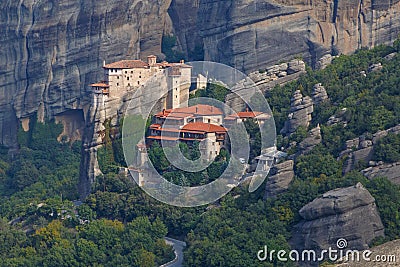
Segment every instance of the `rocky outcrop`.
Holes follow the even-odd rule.
[[[364,163],[364,164],[368,164],[373,158],[374,149],[374,145],[382,138],[386,136],[390,133],[396,134],[400,134],[400,125],[395,126],[386,130],[380,131],[376,133],[371,136],[364,135],[354,139],[346,141],[346,145],[345,149],[340,154],[340,158],[348,157],[346,161],[343,168],[343,173],[347,173],[354,169],[360,161]]]
[[[38,120],[50,119],[68,110],[80,109],[86,113],[89,100],[87,86],[103,76],[101,67],[104,61],[117,60],[128,57],[144,57],[149,54],[161,54],[161,39],[164,32],[171,29],[167,11],[171,0],[165,1],[152,0],[148,1],[129,1],[125,0],[109,1],[85,1],[81,0],[67,1],[36,1],[24,0],[20,1],[0,1],[0,47],[0,144],[7,146],[14,146],[18,120],[38,113]]]
[[[383,69],[382,63],[374,63],[376,64],[371,64],[368,69],[368,71],[369,73],[379,71]]]
[[[322,137],[320,125],[316,125],[318,126],[314,128],[309,131],[306,138],[302,141],[300,142],[299,147],[299,153],[295,156],[306,154],[309,152],[316,146],[322,142]]]
[[[348,111],[347,108],[343,108],[340,110],[335,114],[328,119],[327,124],[328,126],[337,125],[335,124],[340,124],[344,127],[346,127],[348,123],[346,119],[346,115]]]
[[[318,60],[315,65],[315,69],[319,70],[323,70],[324,69],[329,65],[330,65],[335,57],[330,54],[326,54],[328,55],[325,55]]]
[[[327,100],[328,100],[328,95],[324,86],[320,83],[317,84],[313,86],[312,94],[312,98],[315,105],[318,105]]]
[[[312,115],[313,109],[313,103],[312,99],[308,96],[303,97],[302,93],[298,89],[294,94],[291,100],[291,104],[290,113],[284,127],[281,131],[282,134],[290,134],[295,132],[298,127],[302,126],[308,128],[312,118],[311,113]]]
[[[300,251],[307,249],[314,249],[318,251],[329,248],[336,249],[337,240],[342,238],[348,241],[346,249],[356,249],[360,250],[367,249],[371,241],[377,237],[384,236],[384,227],[375,204],[375,200],[362,184],[359,183],[355,186],[333,190],[326,193],[304,206],[299,212],[303,220],[295,226],[292,239],[290,241],[292,247]]]
[[[364,259],[361,255],[360,260],[354,259],[343,259],[339,260],[337,264],[332,265],[332,267],[379,267],[398,266],[398,255],[400,255],[400,241],[399,239],[368,249],[371,251],[371,255]],[[375,259],[382,259],[381,261],[373,260]]]
[[[400,162],[389,164],[378,164],[370,161],[370,165],[380,165],[378,166],[372,166],[368,168],[361,171],[361,173],[369,179],[372,179],[378,177],[385,177],[389,179],[391,181],[396,184],[400,184]]]
[[[290,184],[293,180],[294,176],[294,160],[290,160],[274,165],[271,169],[269,174],[270,176],[266,183],[265,198],[271,198],[276,196],[284,192],[288,189]]]
[[[258,71],[250,73],[249,76],[256,84],[260,89],[261,91],[265,92],[272,89],[277,85],[283,85],[289,82],[297,79],[302,74],[306,73],[306,65],[304,61],[295,59],[288,62],[270,66],[265,69],[260,68]]]
[[[370,0],[364,1],[337,1],[333,0],[323,1],[314,1],[302,0],[290,1],[284,0],[250,1],[200,0],[199,3],[197,24],[204,43],[205,53],[205,59],[225,63],[247,72],[256,71],[261,64],[278,62],[279,60],[291,58],[295,55],[301,55],[310,63],[315,64],[317,60],[328,53],[335,52],[348,54],[362,47],[370,47],[383,43],[390,43],[394,41],[400,32],[400,4],[398,0],[391,1],[387,0],[383,1]]]

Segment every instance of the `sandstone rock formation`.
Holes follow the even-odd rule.
[[[362,256],[360,260],[355,260],[351,259],[347,260],[345,259],[337,261],[339,262],[331,267],[379,267],[398,266],[398,255],[400,255],[400,240],[398,239],[369,249],[373,253],[365,260]],[[374,259],[381,259],[383,258],[386,259],[379,262]]]
[[[298,89],[294,94],[291,100],[291,104],[290,113],[284,127],[281,131],[281,133],[286,134],[290,134],[295,132],[298,127],[303,126],[308,128],[312,118],[311,115],[313,111],[313,103],[312,99],[308,96],[303,97],[302,93]]]
[[[101,68],[103,60],[114,61],[127,57],[144,57],[150,54],[161,54],[160,46],[163,33],[172,29],[166,12],[171,1],[129,1],[125,0],[109,1],[85,1],[81,0],[65,1],[36,1],[25,0],[21,1],[1,1],[0,6],[0,39],[0,75],[0,145],[13,146],[16,142],[17,119],[28,117],[37,112],[39,120],[47,119],[69,110],[80,109],[87,112],[86,104],[90,102],[87,89],[88,84],[95,82],[103,75]]]
[[[319,70],[323,70],[324,69],[329,65],[333,62],[332,61],[335,57],[330,54],[326,54],[328,55],[325,55],[318,60],[315,65],[315,69]]]
[[[225,63],[247,72],[255,71],[263,64],[267,63],[272,64],[283,59],[289,59],[296,55],[302,55],[313,66],[319,58],[328,53],[335,52],[348,54],[362,47],[370,47],[383,43],[390,43],[394,41],[400,32],[400,4],[398,0],[337,1],[282,0],[252,1],[240,0],[236,1],[214,0],[191,1],[194,6],[198,5],[196,16],[198,20],[188,20],[187,24],[179,23],[181,27],[193,29],[197,27],[199,32],[194,34],[192,38],[197,40],[200,36],[204,43],[205,59]],[[175,13],[185,13],[177,4],[174,8]],[[176,2],[183,2],[183,0],[176,0]]]
[[[387,164],[383,164],[379,166],[370,167],[366,169],[362,170],[362,172],[361,173],[369,179],[372,179],[378,177],[385,177],[389,179],[391,181],[396,184],[400,184],[400,162],[396,162],[398,163]]]
[[[328,99],[328,95],[325,88],[324,87],[321,83],[314,85],[312,92],[312,98],[315,105],[318,105],[323,102],[327,100]]]
[[[384,228],[375,204],[375,200],[362,184],[359,183],[355,186],[330,191],[306,205],[300,210],[300,214],[303,219],[300,223],[295,226],[292,239],[290,241],[292,247],[300,251],[307,249],[315,249],[319,251],[330,248],[337,249],[337,240],[343,238],[347,240],[348,245],[345,249],[356,249],[360,250],[367,249],[370,243],[373,239],[384,235]]]
[[[340,154],[340,158],[347,157],[347,159],[344,165],[343,173],[347,173],[354,169],[357,163],[361,161],[361,162],[368,163],[372,160],[374,144],[375,144],[382,138],[389,134],[387,133],[400,134],[400,125],[395,126],[386,130],[380,131],[372,135],[372,137],[361,136],[357,138],[350,140],[346,141],[346,145],[345,149]],[[394,175],[393,179],[396,180],[396,178]]]
[[[273,89],[277,85],[283,85],[288,82],[292,81],[298,78],[302,74],[306,73],[306,66],[304,61],[295,59],[288,62],[270,66],[265,69],[260,68],[260,70],[250,73],[249,76],[263,92]]]
[[[320,125],[316,126],[318,127],[312,129],[308,132],[307,136],[304,140],[300,142],[299,147],[299,155],[304,154],[306,154],[311,151],[314,147],[322,142],[322,137]]]
[[[278,164],[276,164],[271,168],[268,179],[266,183],[265,198],[271,198],[276,196],[282,193],[288,189],[290,184],[293,180],[294,176],[294,160],[289,160]]]

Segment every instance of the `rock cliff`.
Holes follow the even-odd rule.
[[[172,29],[167,10],[171,1],[152,0],[148,1],[129,1],[125,0],[107,1],[85,1],[81,0],[41,1],[30,0],[14,1],[5,0],[0,2],[0,59],[0,144],[12,147],[16,142],[17,119],[28,117],[37,112],[39,121],[50,118],[69,110],[80,109],[87,113],[90,97],[88,97],[87,86],[103,76],[101,68],[104,60],[116,60],[128,57],[143,57],[149,54],[161,54],[161,41],[163,33]]]
[[[399,0],[354,0],[328,0],[324,1],[296,0],[256,0],[252,1],[242,0],[235,1],[217,0],[195,0],[189,8],[196,18],[192,20],[186,20],[186,23],[178,23],[185,33],[189,29],[199,29],[193,33],[192,38],[197,40],[200,38],[204,41],[205,59],[225,63],[247,72],[257,70],[261,64],[269,63],[270,64],[299,55],[303,56],[314,65],[319,58],[328,53],[350,53],[358,48],[374,46],[378,44],[394,42],[400,32],[400,5]],[[184,13],[184,8],[188,11],[188,5],[172,5],[171,9],[175,14]],[[184,43],[187,35],[179,36]],[[183,0],[173,0],[179,3],[186,2]]]
[[[336,244],[337,240],[343,238],[347,240],[348,244],[347,249],[356,249],[360,250],[367,249],[371,241],[375,238],[384,235],[384,228],[375,204],[375,200],[368,191],[359,183],[355,186],[329,191],[305,206],[299,212],[303,220],[295,228],[291,242],[293,248],[301,251],[305,249],[315,249],[319,251],[330,248],[337,249]]]
[[[30,0],[14,1],[7,0],[0,3],[0,39],[0,67],[0,144],[10,146],[16,145],[15,135],[18,120],[38,112],[38,119],[43,120],[72,109],[82,109],[86,117],[88,100],[86,86],[101,77],[101,67],[103,60],[114,61],[127,57],[139,58],[151,54],[160,54],[162,34],[174,32],[178,39],[178,44],[188,56],[198,49],[204,48],[205,59],[225,63],[247,72],[253,71],[284,59],[291,59],[296,55],[304,56],[309,62],[314,63],[323,55],[333,52],[349,53],[360,47],[392,42],[400,32],[400,0],[335,1],[283,0],[249,1],[201,0],[191,1],[187,0],[113,1],[51,0],[43,1]]]

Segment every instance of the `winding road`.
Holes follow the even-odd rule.
[[[186,243],[182,241],[166,237],[164,239],[166,243],[172,246],[174,246],[173,247],[175,254],[175,259],[168,263],[162,265],[159,267],[182,267],[183,259],[183,250],[185,246],[186,248]]]

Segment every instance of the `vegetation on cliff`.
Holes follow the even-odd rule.
[[[301,219],[299,213],[300,208],[322,194],[335,188],[351,186],[360,181],[375,198],[385,229],[386,238],[375,240],[374,244],[400,238],[400,187],[383,178],[368,180],[358,171],[363,167],[342,175],[344,160],[337,160],[347,140],[363,135],[369,135],[400,123],[400,57],[398,53],[392,60],[384,59],[386,55],[400,50],[400,40],[393,47],[381,46],[371,50],[363,49],[351,56],[339,56],[325,70],[317,71],[310,70],[297,81],[274,89],[266,94],[276,119],[278,130],[282,128],[289,112],[290,98],[295,90],[301,90],[303,95],[311,95],[312,87],[317,83],[322,83],[326,89],[330,100],[317,106],[313,114],[312,127],[321,124],[322,142],[305,155],[299,156],[295,163],[295,178],[287,191],[276,198],[264,200],[264,185],[251,195],[245,186],[237,188],[216,203],[207,207],[189,208],[178,208],[165,205],[149,197],[129,179],[117,173],[116,166],[123,165],[121,151],[118,140],[114,140],[104,148],[104,161],[100,161],[104,175],[97,178],[91,195],[82,203],[71,202],[76,199],[80,153],[79,144],[65,144],[56,142],[62,126],[51,123],[31,125],[29,133],[20,132],[19,137],[21,148],[15,158],[9,158],[3,150],[0,160],[0,214],[4,219],[0,224],[2,243],[0,247],[0,265],[5,266],[54,266],[55,261],[61,266],[155,266],[167,261],[173,256],[171,249],[161,240],[166,234],[183,239],[188,243],[185,253],[185,266],[259,266],[257,251],[268,245],[269,249],[288,249],[293,226]],[[399,136],[389,134],[379,142],[374,153],[375,159],[390,162],[399,161]],[[170,167],[161,151],[155,145],[149,153],[159,170],[166,173],[174,182],[184,184]],[[307,135],[307,129],[301,127],[291,136],[278,136],[279,145],[291,153],[299,152],[297,148],[291,149],[293,142],[301,142]],[[196,149],[181,146],[181,150],[191,159],[197,156]],[[206,93],[217,98],[225,93],[219,88],[210,88]],[[340,116],[347,123],[327,124],[331,116]],[[266,262],[264,266],[289,266],[287,262]],[[369,66],[376,63],[382,63],[382,69],[368,72]],[[245,125],[256,141],[257,135],[254,125]],[[228,158],[222,157],[215,162],[223,165]],[[256,142],[252,147],[253,154],[257,154],[258,148]],[[207,173],[208,178],[219,174],[216,166],[215,174]],[[195,178],[194,183],[210,182]]]

